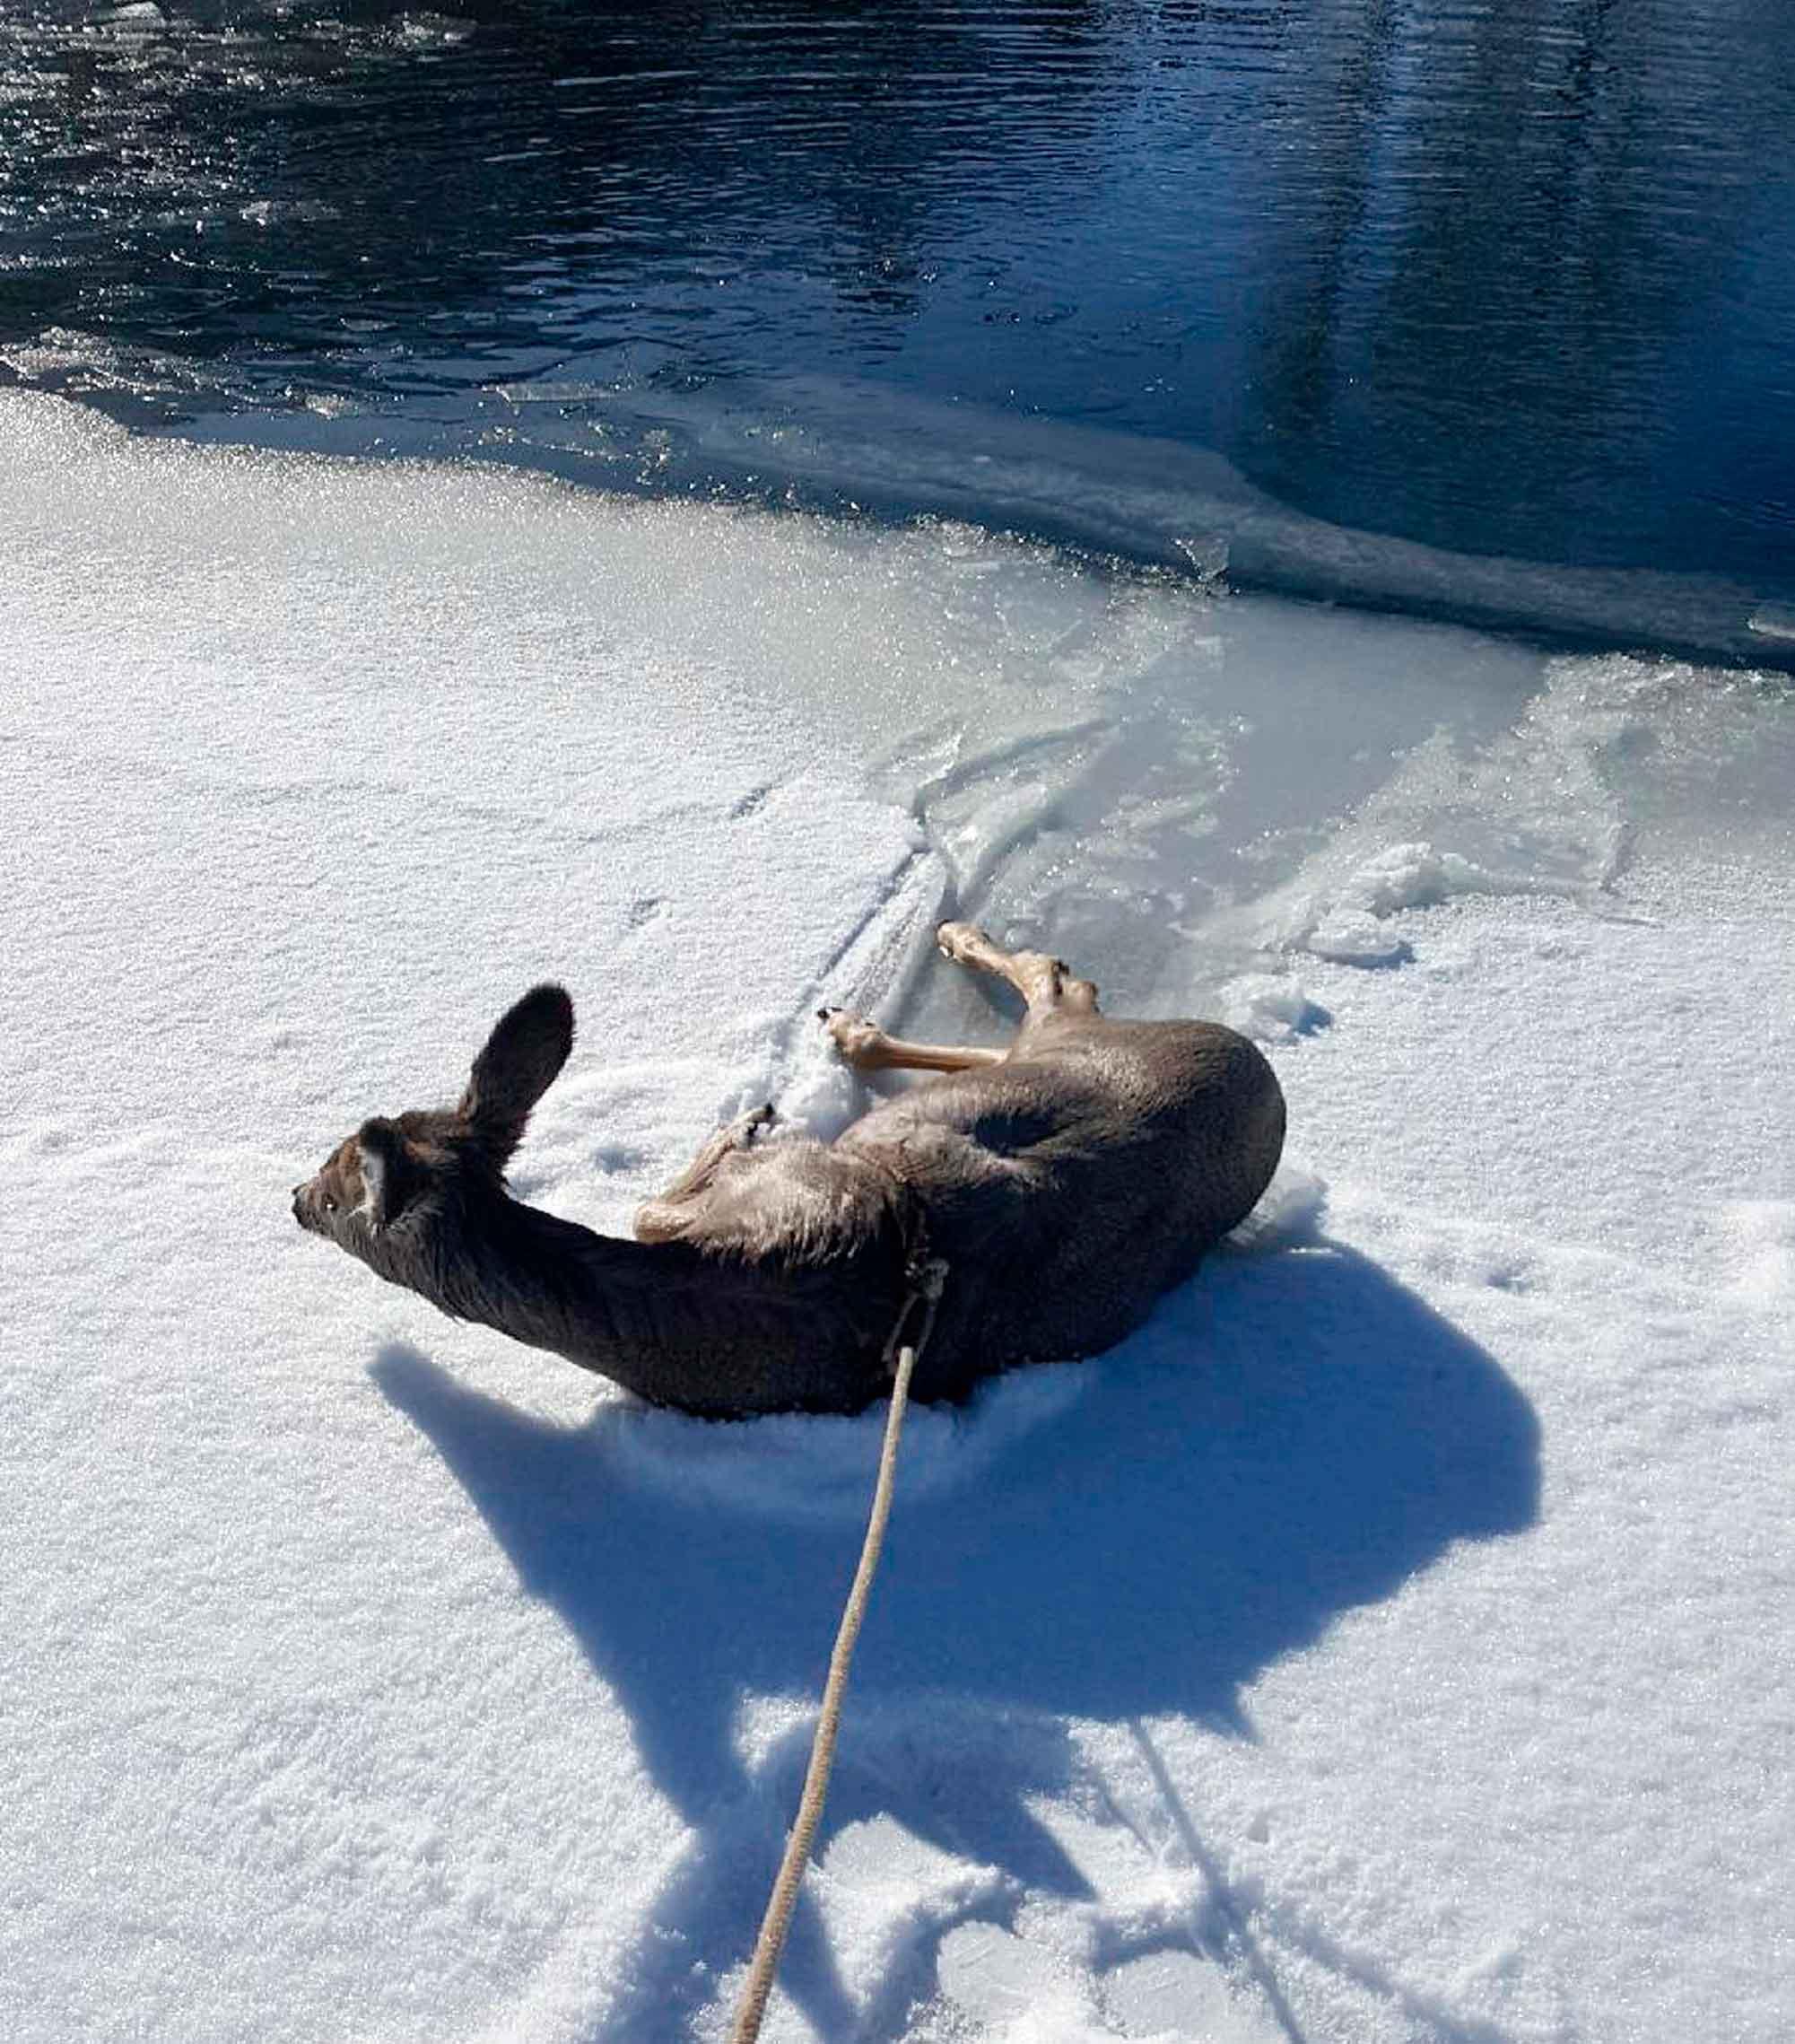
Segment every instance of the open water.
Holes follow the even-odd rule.
[[[0,375],[83,397],[142,427],[311,448],[498,457],[612,485],[978,519],[1210,577],[1585,641],[1666,646],[1768,665],[1795,663],[1795,13],[1779,0],[742,0],[598,5],[468,0],[451,13],[309,0],[179,0],[115,6],[28,0],[0,13]]]

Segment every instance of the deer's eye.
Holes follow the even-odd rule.
[[[322,1205],[327,1213],[335,1214],[338,1210],[338,1202],[335,1198],[327,1193],[322,1198]]]

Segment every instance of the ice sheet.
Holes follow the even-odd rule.
[[[1768,685],[1640,659],[1548,662],[1520,647],[1102,576],[966,528],[894,532],[599,498],[480,472],[352,467],[144,445],[48,400],[0,394],[0,885],[5,900],[0,1422],[0,2022],[17,2039],[651,2040],[720,2037],[791,1807],[876,1438],[876,1419],[719,1428],[641,1411],[556,1362],[440,1319],[292,1227],[284,1193],[359,1117],[449,1094],[492,1017],[535,976],[566,979],[582,1035],[518,1162],[527,1195],[610,1227],[728,1111],[768,1095],[826,1127],[857,1102],[805,1026],[819,997],[1001,1026],[926,944],[940,903],[1050,934],[1131,1006],[1217,1004],[1269,1044],[1292,1103],[1293,1160],[1259,1225],[1109,1358],[1024,1374],[911,1425],[890,1555],[860,1653],[828,1827],[765,2033],[771,2039],[1628,2040],[1780,2038],[1791,1998],[1787,1364],[1795,1327],[1795,918],[1782,810],[1789,706]]]

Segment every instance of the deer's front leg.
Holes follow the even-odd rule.
[[[954,1072],[1003,1062],[1008,1053],[998,1049],[920,1044],[893,1038],[866,1018],[839,1009],[823,1009],[817,1013],[844,1061],[857,1070],[902,1070]]]
[[[1023,995],[1032,1018],[1065,1009],[1079,1014],[1097,1013],[1097,990],[1094,983],[1072,976],[1062,961],[1040,952],[1004,952],[982,930],[964,922],[947,922],[937,927],[937,942],[943,953],[954,962],[1005,979]]]
[[[771,1104],[765,1104],[724,1126],[707,1140],[686,1170],[660,1193],[639,1208],[634,1221],[636,1238],[643,1242],[667,1240],[682,1233],[687,1218],[680,1210],[707,1189],[717,1166],[726,1156],[748,1147],[761,1131],[778,1118]]]
[[[742,1115],[718,1131],[706,1141],[688,1168],[657,1197],[662,1201],[675,1201],[703,1188],[723,1157],[749,1146],[757,1135],[777,1119],[776,1111],[769,1102]]]

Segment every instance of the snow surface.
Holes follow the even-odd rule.
[[[1244,1238],[1110,1358],[1022,1374],[908,1428],[891,1548],[861,1647],[829,1818],[766,2031],[778,2040],[1644,2040],[1782,2039],[1791,2023],[1791,1357],[1795,1351],[1795,927],[1789,700],[1772,686],[1646,659],[1552,659],[1494,641],[1106,578],[963,527],[888,532],[587,495],[493,473],[353,466],[135,442],[52,399],[0,392],[0,883],[6,906],[0,1367],[0,2028],[9,2039],[640,2040],[721,2036],[783,1835],[876,1452],[877,1416],[716,1427],[645,1411],[570,1368],[436,1316],[292,1227],[286,1192],[360,1116],[445,1096],[494,1015],[536,976],[567,980],[582,1035],[518,1163],[527,1195],[614,1228],[725,1114],[765,1096],[826,1128],[858,1097],[806,1025],[820,997],[996,1033],[1000,1021],[927,942],[944,904],[1059,940],[1127,1007],[1223,1011],[1268,1043],[1291,1099],[1294,1157]]]

